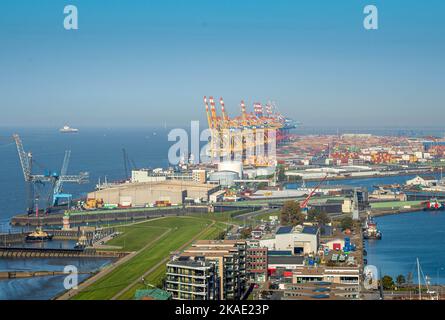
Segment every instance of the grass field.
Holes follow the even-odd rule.
[[[211,213],[201,213],[193,214],[192,216],[205,219],[213,220],[219,222],[227,223],[232,224],[238,224],[238,225],[243,223],[243,219],[238,219],[237,216],[243,213],[246,213],[251,211],[249,210],[240,210],[238,211],[217,212]]]
[[[118,227],[115,229],[123,234],[107,242],[107,245],[118,246],[122,247],[121,251],[136,251],[140,249],[145,245],[154,239],[162,234],[167,229],[164,227],[159,227],[150,225],[146,225],[145,223],[131,226],[126,226]]]
[[[106,300],[114,297],[133,282],[138,280],[145,272],[154,267],[161,261],[169,256],[171,252],[175,251],[199,234],[199,239],[214,239],[227,229],[227,222],[232,223],[231,211],[223,213],[209,213],[186,217],[168,217],[120,227],[116,228],[123,234],[107,242],[107,245],[121,246],[123,251],[140,251],[135,257],[119,266],[114,270],[88,287],[72,298],[76,300]],[[165,263],[145,277],[145,281],[156,286],[160,285],[165,273]],[[142,283],[138,283],[117,297],[121,299],[131,299],[136,289],[143,287]]]
[[[371,203],[371,208],[377,209],[382,208],[400,208],[406,206],[420,205],[421,201],[391,201],[387,202],[379,202]]]
[[[180,217],[167,217],[167,218],[151,221],[127,227],[125,234],[113,240],[113,245],[120,245],[124,243],[124,238],[126,238],[126,248],[131,247],[139,249],[169,229],[169,233],[138,254],[132,259],[118,267],[109,274],[100,279],[73,298],[80,300],[109,299],[141,276],[144,272],[169,255],[172,251],[176,250],[211,223],[209,220],[202,220],[194,218]],[[135,241],[128,244],[128,239],[132,239]]]
[[[263,220],[269,221],[269,217],[273,216],[277,216],[279,219],[280,214],[280,210],[275,211],[277,212],[271,212],[273,213],[268,212],[268,213],[261,214],[255,217],[255,219],[256,221]]]
[[[166,269],[166,265],[163,263],[162,267],[158,268],[144,279],[146,283],[156,286],[160,286],[165,275]],[[217,223],[211,227],[203,233],[200,237],[200,239],[215,239],[220,233],[226,229],[226,225],[221,223]],[[120,300],[127,300],[132,299],[136,290],[145,288],[145,285],[139,282],[130,289],[117,298]]]

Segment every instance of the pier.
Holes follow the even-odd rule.
[[[127,255],[128,252],[115,251],[101,250],[97,250],[93,248],[79,249],[66,249],[44,248],[10,247],[0,247],[0,257],[5,258],[70,258],[74,257],[81,258],[121,258]]]
[[[66,275],[70,274],[62,271],[3,271],[1,272],[0,273],[0,279],[20,279],[24,278],[41,277],[49,276]],[[93,272],[78,272],[78,274],[93,274]]]
[[[101,239],[94,236],[98,234],[93,230],[88,230],[83,232],[80,230],[44,230],[45,232],[53,234],[53,240],[78,240],[82,234],[86,237],[88,241],[97,240]],[[6,247],[13,244],[17,244],[24,243],[27,235],[32,232],[19,232],[17,233],[10,233],[0,234],[0,246]],[[100,231],[100,234],[104,237],[114,233],[114,228],[105,228]]]

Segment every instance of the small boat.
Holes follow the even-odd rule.
[[[70,126],[66,125],[64,125],[59,131],[62,133],[77,133],[79,130],[75,128],[71,128]]]
[[[382,233],[380,231],[376,230],[365,230],[363,233],[363,238],[366,239],[372,239],[381,240],[382,238]]]
[[[37,227],[35,231],[27,235],[25,239],[26,242],[34,242],[51,241],[53,237],[53,235],[46,232],[40,227]]]
[[[443,210],[445,209],[445,205],[443,203],[439,202],[437,198],[433,198],[426,202],[425,203],[424,211],[432,211]]]
[[[88,245],[88,240],[84,233],[84,231],[82,231],[82,235],[79,237],[78,241],[74,247],[74,249],[81,250],[85,249]]]
[[[382,234],[377,228],[377,224],[374,219],[370,216],[368,214],[368,216],[365,221],[363,228],[364,229],[363,234],[363,238],[366,239],[372,239],[381,240],[382,238]]]

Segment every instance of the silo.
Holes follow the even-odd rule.
[[[218,164],[218,171],[227,171],[236,172],[241,180],[242,176],[243,178],[243,165],[241,161],[223,161]]]
[[[239,179],[239,177],[238,173],[231,171],[217,171],[219,172],[214,172],[209,174],[209,180],[213,182],[218,182],[220,185],[225,186],[232,186],[236,183],[233,181]]]

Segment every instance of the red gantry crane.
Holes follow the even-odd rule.
[[[311,198],[320,187],[326,180],[328,176],[327,173],[324,178],[320,181],[318,185],[314,187],[312,191],[310,193],[305,199],[305,200],[300,203],[300,207],[304,213],[308,211],[308,203]]]

